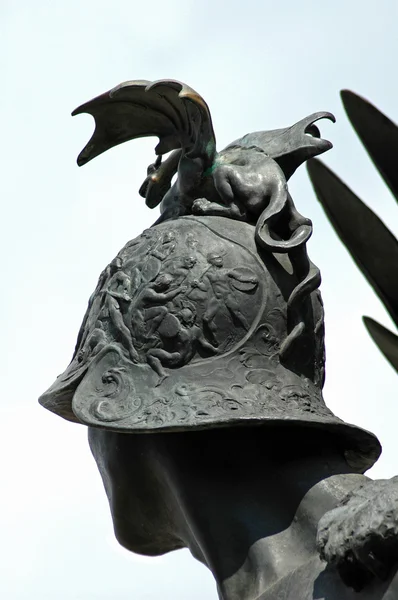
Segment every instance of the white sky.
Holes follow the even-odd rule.
[[[390,117],[398,121],[398,91],[396,74],[398,3],[394,0],[337,0],[333,2],[283,0],[208,1],[178,0],[140,2],[117,0],[0,0],[1,128],[1,188],[3,200],[3,292],[0,303],[3,318],[1,426],[2,486],[0,498],[0,596],[8,600],[172,600],[214,600],[217,596],[210,574],[184,550],[156,559],[137,557],[120,548],[114,539],[105,493],[87,444],[85,427],[68,423],[39,407],[36,399],[68,365],[88,300],[101,270],[125,243],[153,222],[156,215],[147,208],[137,192],[153,154],[155,140],[141,140],[122,145],[78,170],[74,160],[91,135],[94,121],[88,116],[70,118],[70,112],[78,105],[128,79],[176,78],[196,88],[210,104],[219,148],[249,131],[287,126],[316,110],[334,111],[338,124],[320,123],[322,133],[336,146],[324,159],[397,233],[397,206],[371,165],[345,116],[337,92],[347,87],[371,100]],[[383,456],[371,473],[378,478],[397,474],[397,421],[396,376],[367,335],[360,318],[365,313],[392,327],[387,315],[328,224],[311,190],[304,167],[291,181],[291,192],[300,211],[314,221],[315,232],[309,246],[311,258],[322,270],[327,332],[327,403],[341,417],[376,432],[384,447]]]

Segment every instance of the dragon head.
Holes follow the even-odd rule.
[[[325,118],[335,122],[335,116],[328,112],[318,112],[310,115],[301,120],[289,128],[256,132],[247,134],[238,140],[229,145],[226,149],[232,146],[249,147],[255,146],[261,149],[278,163],[284,172],[286,179],[289,179],[298,167],[307,160],[325,152],[333,147],[330,141],[321,138],[319,130],[315,123],[321,119]]]

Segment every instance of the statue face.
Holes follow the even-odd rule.
[[[187,326],[191,326],[194,324],[195,320],[195,315],[190,309],[186,308],[182,310],[181,310],[178,316],[180,320],[183,324]]]
[[[154,284],[154,289],[157,291],[163,291],[167,290],[170,286],[173,280],[173,277],[169,274],[166,273],[159,276],[158,277]]]
[[[180,548],[184,545],[178,538],[170,509],[172,505],[162,481],[164,470],[161,465],[158,452],[151,441],[152,436],[140,435],[128,435],[89,427],[88,434],[89,444],[101,475],[109,503],[116,537],[119,543],[132,552],[153,556],[158,555]]]
[[[212,265],[218,267],[222,267],[223,265],[223,259],[221,255],[212,254],[208,256],[208,262]]]
[[[197,261],[195,257],[193,256],[186,256],[184,260],[184,266],[189,269],[193,268],[195,265]]]
[[[169,232],[165,234],[163,239],[163,243],[169,243],[174,241],[175,240],[175,236],[173,232]]]

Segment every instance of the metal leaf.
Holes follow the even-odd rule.
[[[308,164],[308,172],[317,197],[340,238],[350,252],[357,265],[374,289],[386,307],[398,327],[398,243],[395,237],[378,217],[329,169],[317,159],[313,159]]]
[[[398,200],[398,128],[394,123],[375,107],[363,98],[348,90],[342,90],[341,96],[346,112],[355,130],[373,162],[396,199]]]
[[[398,336],[393,333],[377,322],[369,317],[364,316],[363,319],[365,325],[372,338],[378,347],[387,359],[396,370],[398,373]]]

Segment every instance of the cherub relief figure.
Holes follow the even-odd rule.
[[[161,340],[172,346],[172,352],[161,348],[155,348],[148,351],[147,358],[148,362],[160,377],[158,385],[167,377],[167,374],[162,367],[171,367],[175,368],[183,365],[189,362],[195,353],[197,344],[201,346],[211,354],[217,353],[217,347],[208,342],[205,337],[202,330],[196,323],[196,315],[188,308],[184,308],[175,315],[169,313],[167,324],[159,326],[158,331]]]
[[[331,148],[331,143],[322,139],[314,123],[322,118],[335,119],[330,113],[315,113],[288,128],[247,134],[218,152],[209,109],[203,98],[191,88],[174,80],[126,82],[79,107],[74,114],[87,112],[95,117],[96,131],[77,159],[80,166],[116,145],[143,136],[158,136],[155,159],[140,190],[150,208],[160,205],[161,215],[152,228],[121,250],[122,263],[114,262],[105,270],[94,293],[78,339],[77,349],[90,346],[92,353],[82,353],[77,378],[60,376],[40,400],[44,406],[68,419],[88,425],[90,446],[102,477],[110,505],[116,538],[128,550],[152,556],[185,547],[214,573],[220,600],[392,600],[398,597],[397,482],[371,482],[364,474],[379,457],[381,447],[375,435],[340,420],[326,407],[322,394],[324,359],[324,328],[319,271],[307,255],[306,244],[312,232],[312,222],[296,211],[287,182],[301,163]],[[375,489],[392,496],[388,518],[374,501]]]
[[[192,287],[200,289],[208,293],[208,298],[206,310],[203,316],[203,321],[211,333],[212,339],[216,342],[216,336],[217,326],[214,320],[218,313],[227,308],[234,322],[237,320],[246,331],[251,327],[241,309],[235,291],[231,282],[234,278],[239,280],[239,274],[232,269],[228,269],[224,268],[223,256],[215,252],[207,255],[207,260],[210,266],[202,277],[202,281],[196,281],[192,282]],[[250,277],[244,281],[254,288],[258,283],[255,277]]]
[[[128,312],[128,318],[131,322],[131,327],[137,338],[144,338],[149,337],[156,331],[157,326],[164,317],[167,312],[166,304],[186,289],[182,286],[175,287],[175,278],[170,273],[162,273],[152,282],[145,286],[142,290],[132,302]],[[146,322],[150,325],[146,328],[145,326]]]
[[[112,276],[105,290],[105,305],[109,313],[110,318],[119,336],[121,336],[129,351],[132,362],[137,362],[139,359],[137,351],[134,346],[130,330],[125,324],[121,305],[132,301],[132,282],[130,278],[126,273],[122,271],[122,260],[118,258],[115,265],[116,271]]]

